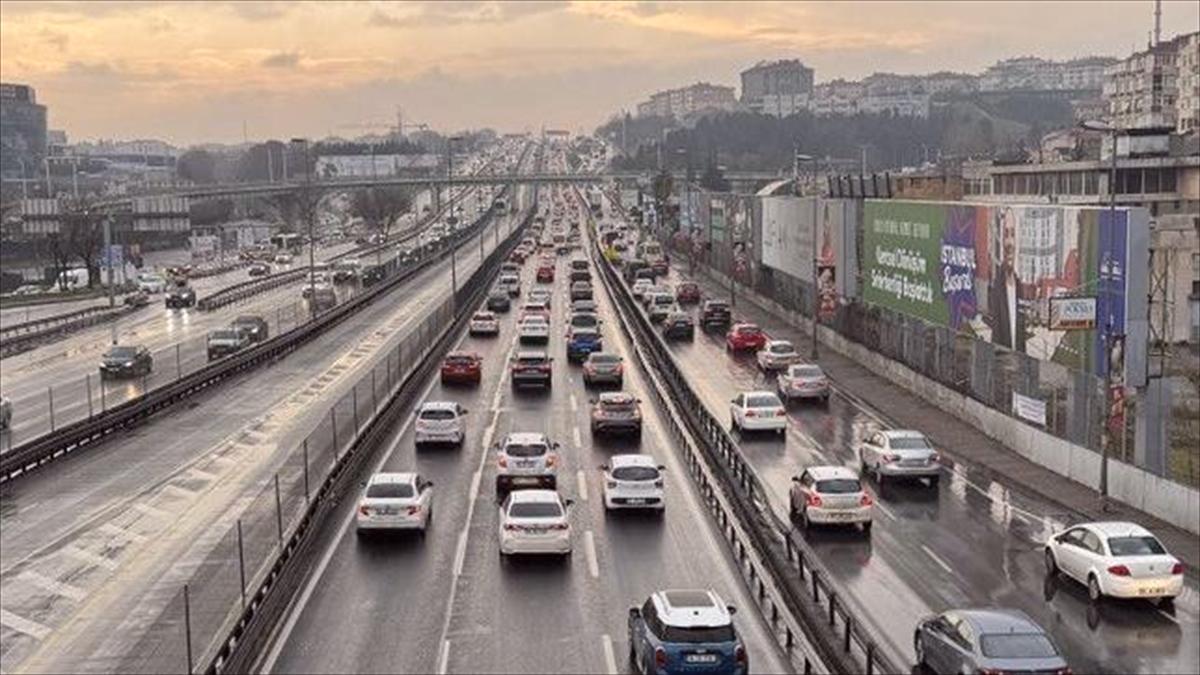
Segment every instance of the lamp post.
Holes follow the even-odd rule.
[[[454,205],[452,189],[450,182],[453,176],[453,146],[454,142],[462,140],[462,136],[452,136],[447,138],[447,207],[454,216]],[[456,218],[451,240],[451,249],[450,253],[452,281],[452,299],[454,299],[456,309],[457,288],[456,265],[456,252],[458,236],[457,220]]]
[[[308,200],[312,199],[311,191],[311,176],[308,159],[308,140],[303,138],[292,138],[290,142],[294,144],[302,145],[304,150],[305,176],[301,205],[306,221],[309,243],[309,300],[310,316],[314,321],[316,317],[315,275],[315,268],[314,207],[310,207]],[[282,154],[286,168],[286,147]],[[285,169],[284,182],[287,178]]]

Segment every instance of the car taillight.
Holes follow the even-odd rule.
[[[744,415],[745,417],[750,418],[757,417],[757,413],[753,410],[747,410]]]
[[[664,648],[660,647],[655,647],[655,666],[659,669],[666,669],[668,662],[667,654]]]
[[[934,452],[929,455],[929,463],[935,463],[939,461],[940,457],[938,453]]]
[[[1125,577],[1132,575],[1128,567],[1124,565],[1116,565],[1110,566],[1107,570],[1111,575]]]
[[[654,487],[659,488],[663,488],[664,486],[664,480],[661,478],[654,480]]]
[[[508,463],[507,460],[507,456],[501,455],[498,459],[498,466],[501,468],[506,468]]]
[[[369,506],[363,504],[359,506],[359,513],[364,516],[371,516],[371,510]]]
[[[548,454],[546,458],[546,465],[548,469],[556,465],[557,459],[556,455],[552,454]]]
[[[413,506],[409,506],[407,510],[407,515],[416,515],[421,512],[421,508],[418,504]]]
[[[775,415],[780,416],[785,416],[786,414],[786,409],[781,407],[782,408],[777,408],[775,411]]]
[[[520,527],[516,525],[511,523],[507,523],[503,528],[507,531],[516,531],[520,529]]]
[[[550,526],[549,529],[554,530],[561,531],[565,531],[569,527],[567,523],[557,523]]]
[[[590,375],[591,375],[595,374],[595,370],[594,366],[589,365],[585,365],[584,368],[584,372]]]
[[[892,454],[884,454],[881,460],[885,463],[892,463],[897,461],[900,459],[898,455]]]
[[[1180,562],[1176,562],[1172,568],[1171,575],[1180,575],[1184,574],[1184,565]]]
[[[613,372],[617,374],[621,374],[623,371],[623,366],[620,364],[618,364],[614,367]]]
[[[805,497],[807,506],[815,507],[819,507],[822,505],[822,501],[819,495],[815,493],[809,493],[805,495]]]
[[[745,666],[747,661],[747,655],[744,646],[739,643],[735,648],[735,658],[736,662],[740,665]]]
[[[864,492],[860,499],[860,506],[867,507],[872,505],[873,501],[870,495]]]

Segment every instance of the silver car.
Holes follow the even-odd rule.
[[[778,375],[776,379],[779,396],[787,403],[795,399],[812,398],[819,398],[822,403],[828,403],[830,395],[830,388],[828,380],[820,366],[813,364],[796,364],[788,367],[786,371]]]
[[[914,649],[920,669],[937,673],[989,673],[993,672],[1058,673],[1071,672],[1059,648],[1045,631],[1020,610],[1006,609],[964,609],[948,611],[925,619],[918,624],[914,637]]]
[[[886,478],[927,478],[931,485],[937,486],[940,475],[939,455],[922,432],[907,430],[885,430],[871,433],[860,445],[858,450],[862,475],[873,474],[881,488]]]

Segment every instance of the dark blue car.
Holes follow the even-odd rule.
[[[734,608],[726,605],[712,590],[666,590],[653,593],[641,607],[630,607],[628,625],[631,666],[638,672],[656,675],[695,673],[718,673],[736,675],[746,675],[748,671],[748,655],[732,621]]]
[[[571,329],[567,342],[567,357],[570,362],[583,362],[591,353],[602,351],[603,346],[600,333],[594,329],[577,327]]]

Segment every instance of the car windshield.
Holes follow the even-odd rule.
[[[571,322],[574,327],[586,327],[595,326],[598,320],[595,315],[587,314],[577,314],[572,317]]]
[[[576,329],[572,335],[573,339],[587,341],[592,341],[598,338],[598,333],[592,330],[580,329]]]
[[[655,297],[654,302],[656,305],[663,306],[669,306],[673,304],[674,300],[670,295],[662,294]]]
[[[636,407],[636,401],[624,400],[626,401],[602,401],[601,406],[607,411],[616,411],[620,412],[627,411],[633,411]]]
[[[782,405],[778,398],[773,394],[761,394],[747,397],[747,408],[754,408],[782,407]]]
[[[210,336],[211,339],[224,340],[237,340],[240,336],[240,332],[233,330],[219,330],[211,332]]]
[[[505,446],[505,454],[515,457],[538,457],[544,455],[548,452],[548,448],[545,444],[539,443],[510,443]]]
[[[792,369],[792,374],[794,377],[807,378],[814,378],[823,376],[823,373],[819,367],[813,366],[801,366]]]
[[[742,326],[737,329],[739,334],[744,335],[751,335],[758,334],[761,330],[756,326]]]
[[[557,518],[562,516],[562,510],[558,503],[552,502],[518,502],[511,505],[509,509],[509,516],[519,518]]]
[[[611,475],[615,479],[625,481],[646,481],[657,480],[659,477],[659,469],[649,466],[623,466],[612,469]]]
[[[664,642],[673,643],[712,643],[731,642],[736,639],[732,625],[705,627],[701,626],[693,627],[677,627],[668,625],[663,627],[664,633],[661,637]]]
[[[474,315],[473,319],[479,321],[489,321],[494,319],[493,315],[479,313]]]
[[[136,347],[121,347],[120,346],[111,348],[106,356],[113,358],[125,359],[134,358],[138,352]]]
[[[1167,552],[1156,538],[1149,536],[1128,536],[1124,537],[1108,537],[1108,545],[1112,555],[1118,557],[1151,555],[1163,555]]]
[[[722,302],[710,302],[706,305],[706,309],[710,310],[727,311],[729,306]]]
[[[455,419],[456,416],[453,410],[437,408],[435,409],[426,409],[421,411],[419,418],[423,420],[450,420]]]
[[[907,450],[929,449],[930,445],[926,439],[922,437],[901,437],[897,438],[892,438],[890,442],[890,447],[894,449]]]
[[[620,362],[620,357],[616,355],[604,354],[593,354],[588,361],[592,363],[607,364],[617,363]]]
[[[771,352],[777,354],[786,354],[794,352],[793,347],[789,344],[773,344],[770,349]]]
[[[854,479],[844,479],[830,479],[817,481],[816,485],[816,489],[819,493],[828,494],[851,494],[861,492],[861,486],[859,481]]]
[[[376,483],[368,486],[366,496],[368,498],[410,498],[414,496],[414,491],[413,486],[409,483]]]
[[[472,365],[475,361],[474,357],[462,355],[463,356],[449,356],[445,359],[447,364],[458,365]]]
[[[1055,646],[1044,634],[1032,633],[1006,633],[1002,634],[985,634],[981,636],[980,641],[982,653],[989,658],[1005,659],[1026,658],[1046,658],[1058,656],[1058,651]]]
[[[545,357],[518,357],[518,363],[523,366],[532,366],[543,365],[546,361]]]

